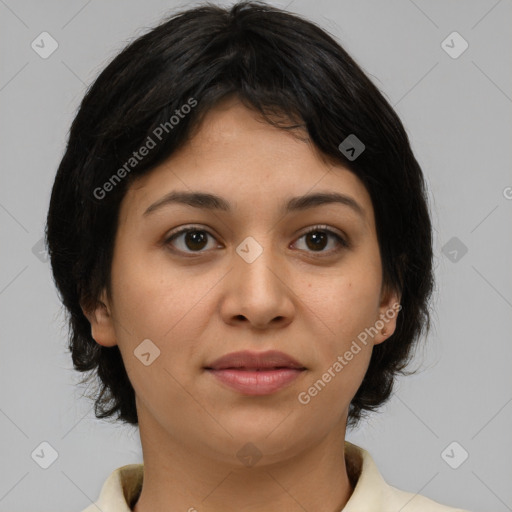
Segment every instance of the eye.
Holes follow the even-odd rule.
[[[181,252],[186,253],[202,252],[208,244],[208,237],[214,238],[212,234],[198,226],[196,227],[189,227],[181,229],[170,234],[164,242],[164,245],[171,246]],[[298,239],[306,238],[306,247],[314,252],[335,252],[341,248],[349,248],[348,242],[340,235],[323,225],[319,225],[311,228]],[[327,251],[324,250],[330,239],[335,241],[338,247]],[[218,245],[216,247],[222,247]]]
[[[188,227],[174,232],[165,240],[164,244],[167,245],[178,246],[176,250],[187,253],[201,252],[207,245],[208,241],[208,237],[214,237],[209,232],[199,227]],[[180,243],[173,243],[177,240]]]
[[[325,252],[329,253],[336,252],[342,248],[348,248],[349,246],[348,242],[340,235],[323,225],[313,227],[301,236],[298,240],[305,238],[306,246],[314,252]],[[329,238],[335,241],[335,245],[339,247],[325,251],[324,249],[329,242]]]

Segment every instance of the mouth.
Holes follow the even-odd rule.
[[[238,371],[259,372],[269,372],[274,370],[289,369],[299,369],[285,366],[267,367],[248,367],[242,366],[244,367],[234,367],[214,368],[210,368],[206,367],[205,369],[210,370],[217,370],[215,371],[224,370],[234,370]]]
[[[246,395],[266,395],[274,393],[288,386],[304,372],[306,368],[289,355],[276,351],[270,351],[261,353],[245,351],[228,354],[204,367],[207,372],[214,376],[216,381],[239,393]]]
[[[221,370],[230,369],[250,371],[266,371],[280,369],[305,369],[305,367],[291,356],[279,351],[272,350],[263,352],[241,351],[232,353],[222,356],[203,368],[210,370]]]

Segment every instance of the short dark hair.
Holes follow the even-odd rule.
[[[118,346],[101,346],[91,337],[91,326],[80,307],[94,308],[104,287],[110,297],[111,265],[120,204],[131,181],[147,173],[188,141],[206,113],[221,100],[234,95],[275,127],[289,130],[303,128],[322,156],[351,170],[365,185],[373,203],[385,287],[399,291],[402,307],[393,336],[374,347],[367,373],[350,405],[348,425],[355,426],[363,413],[380,407],[390,396],[396,375],[410,362],[413,347],[424,331],[430,329],[429,300],[433,289],[432,230],[424,179],[401,121],[388,102],[347,52],[325,31],[308,20],[264,3],[243,1],[225,9],[208,2],[173,14],[153,29],[131,42],[106,66],[85,94],[71,127],[64,156],[57,170],[47,217],[46,242],[56,286],[67,312],[70,330],[69,346],[75,370],[96,375],[95,414],[98,419],[115,415],[123,422],[138,426],[134,390],[127,375]],[[340,150],[339,144],[353,133],[366,147],[355,160]],[[144,158],[120,169],[149,138],[158,138],[158,143]],[[171,118],[187,104],[193,106],[175,123]]]

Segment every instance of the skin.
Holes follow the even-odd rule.
[[[178,153],[131,185],[122,202],[112,264],[111,297],[104,290],[97,308],[87,313],[95,341],[104,346],[118,345],[135,392],[145,470],[144,484],[134,512],[162,512],[171,510],[219,512],[244,511],[340,511],[354,492],[345,467],[344,442],[349,405],[367,370],[373,345],[383,342],[396,330],[396,316],[386,323],[384,335],[378,332],[306,406],[296,398],[318,380],[366,327],[373,326],[401,297],[382,289],[382,268],[371,199],[361,181],[344,166],[327,163],[310,142],[297,140],[293,135],[269,125],[235,99],[229,99],[210,111],[198,131]],[[278,349],[297,359],[308,369],[284,389],[267,396],[246,396],[223,385],[202,368],[224,354],[245,349],[259,351]],[[198,190],[219,195],[231,203],[232,212],[204,210],[181,204],[167,205],[144,217],[144,211],[171,190]],[[282,215],[281,206],[291,197],[319,191],[337,192],[352,196],[364,209],[364,219],[347,206],[335,203]],[[318,247],[305,232],[321,223],[350,242],[346,249],[331,235]],[[149,339],[160,349],[160,356],[146,367],[133,353],[144,339]],[[256,260],[248,264],[235,250],[250,235],[264,250]],[[200,245],[183,234],[165,244],[172,230],[191,226],[209,233]],[[250,442],[262,457],[252,466],[243,465],[236,453]]]

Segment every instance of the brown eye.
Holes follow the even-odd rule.
[[[299,240],[303,238],[305,239],[306,250],[314,252],[326,253],[335,252],[340,249],[340,246],[348,249],[348,244],[345,239],[333,231],[321,226],[316,226],[301,236]],[[330,239],[334,241],[335,248],[330,250],[324,250],[329,244]]]
[[[208,238],[215,239],[211,233],[199,227],[188,227],[174,232],[165,240],[164,245],[171,247],[173,251],[189,254],[206,252],[209,242]],[[321,254],[330,254],[349,247],[348,242],[342,237],[335,232],[323,226],[315,226],[301,236],[298,240],[305,240],[305,248],[299,248],[299,249]],[[213,243],[210,248],[220,247]],[[329,249],[329,243],[332,247]]]
[[[214,237],[208,231],[196,228],[186,228],[172,234],[172,235],[165,240],[165,245],[170,245],[182,252],[203,252],[208,243],[208,237]]]
[[[328,242],[328,235],[324,232],[319,231],[309,232],[306,236],[306,243],[308,247],[313,250],[323,250]]]

